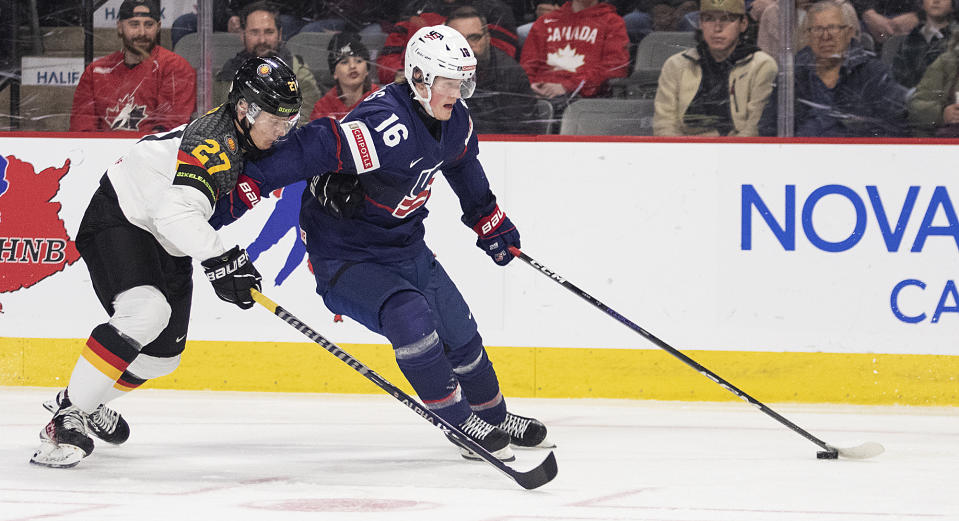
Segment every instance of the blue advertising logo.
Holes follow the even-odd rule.
[[[862,238],[869,220],[874,216],[888,252],[898,252],[903,242],[906,228],[912,215],[920,189],[919,185],[909,187],[905,200],[894,225],[890,222],[886,207],[876,186],[865,186],[872,211],[872,215],[867,211],[866,204],[856,191],[843,185],[832,184],[817,188],[804,200],[800,214],[802,231],[810,244],[820,250],[828,252],[844,252],[856,246]],[[785,185],[785,214],[781,225],[752,184],[743,184],[741,194],[741,250],[751,250],[753,233],[753,208],[759,214],[785,251],[796,251],[796,185]],[[959,251],[959,218],[945,186],[936,186],[910,249],[911,252],[921,252],[929,236],[952,237]],[[817,203],[827,195],[844,197],[854,209],[856,218],[846,239],[834,242],[823,239],[817,232],[813,223],[812,216]],[[944,226],[936,226],[932,224],[940,211],[948,223]]]
[[[901,208],[890,208],[883,201],[877,186],[864,186],[870,207],[855,190],[844,185],[830,184],[814,189],[805,200],[798,214],[801,228],[810,245],[824,252],[839,253],[850,250],[861,241],[870,219],[874,218],[888,252],[899,252],[906,240],[905,234],[921,190],[920,186],[909,186]],[[743,184],[741,188],[741,227],[740,248],[744,251],[753,250],[753,212],[757,212],[785,252],[796,251],[797,213],[796,185],[784,185],[784,214],[780,222],[752,184]],[[924,211],[921,222],[909,248],[909,252],[920,253],[930,237],[938,236],[952,239],[959,251],[959,218],[945,186],[936,186]],[[926,291],[926,283],[913,277],[894,284],[890,296],[890,308],[893,315],[902,322],[916,324],[929,319],[929,323],[938,323],[943,313],[959,313],[959,292],[953,279],[946,281],[930,317],[924,312],[902,310],[899,296],[904,292]],[[817,204],[825,197],[830,195],[845,198],[855,212],[855,221],[849,224],[849,234],[841,240],[831,241],[822,238],[815,228],[812,217]],[[939,215],[943,217],[946,225],[933,225]]]

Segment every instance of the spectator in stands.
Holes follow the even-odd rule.
[[[499,49],[492,46],[488,26],[484,17],[472,7],[463,7],[452,12],[445,23],[461,33],[466,39],[477,59],[476,88],[468,103],[477,133],[537,133],[534,127],[542,127],[535,122],[536,99],[524,70],[515,59]]]
[[[361,37],[380,37],[385,38],[386,33],[383,29],[383,25],[391,26],[399,17],[401,7],[400,2],[376,0],[306,0],[312,4],[311,21],[307,21],[298,31],[303,32],[343,31],[359,33]]]
[[[759,48],[777,60],[777,64],[781,66],[779,54],[781,46],[780,40],[781,34],[779,19],[779,3],[775,1],[764,10],[758,27],[757,44]],[[800,29],[805,19],[807,9],[815,0],[795,0],[794,4],[796,11],[794,18],[793,41],[793,47],[794,52],[806,46],[806,36]],[[856,39],[861,41],[861,25],[853,5],[846,1],[842,1],[841,6],[844,18],[857,21],[852,29],[852,38]]]
[[[909,34],[919,23],[916,0],[853,0],[854,6],[866,29],[876,43],[881,44],[891,36]]]
[[[342,118],[361,101],[380,86],[373,83],[369,63],[370,54],[357,33],[343,32],[334,36],[329,43],[329,67],[335,83],[334,87],[315,103],[310,116],[310,120],[322,117]]]
[[[911,88],[917,85],[922,77],[925,70],[937,57],[945,51],[952,32],[951,24],[954,20],[954,8],[952,0],[920,0],[921,6],[918,13],[922,23],[912,30],[902,43],[893,61],[892,67],[894,77],[903,87]]]
[[[946,50],[927,68],[908,104],[908,120],[916,134],[922,136],[959,137],[959,31],[953,31]]]
[[[292,55],[283,42],[282,31],[277,23],[278,12],[273,4],[265,1],[258,1],[246,6],[241,16],[242,34],[244,49],[224,64],[221,70],[216,73],[213,92],[214,104],[218,105],[226,101],[232,80],[238,68],[251,57],[266,57],[277,56],[289,65],[297,77],[303,99],[300,122],[305,125],[310,110],[321,95],[315,79],[301,57]]]
[[[557,0],[532,0],[535,4],[533,15],[533,20],[528,23],[518,26],[517,29],[518,44],[520,49],[521,49],[535,21],[550,12],[559,9],[561,3]]]
[[[757,37],[757,46],[776,60],[777,64],[781,66],[779,54],[781,47],[781,36],[782,32],[779,19],[779,2],[774,2],[763,10],[759,23]],[[806,16],[806,10],[813,0],[794,0],[795,10],[793,32],[793,50],[800,49],[805,46],[804,35],[798,30]],[[855,15],[854,7],[847,3],[843,6],[853,11],[853,15]]]
[[[75,92],[70,121],[70,131],[118,131],[155,132],[172,129],[189,121],[196,106],[196,73],[185,59],[158,45],[160,26],[160,8],[157,0],[124,0],[118,12],[117,33],[123,45],[121,50],[94,61],[84,70]]]
[[[635,5],[635,11],[625,16],[627,23],[635,23],[642,20],[642,16],[648,17],[653,31],[672,31],[683,30],[683,18],[697,10],[697,3],[693,0],[636,0]]]
[[[260,0],[212,0],[212,23],[214,31],[242,33],[242,13],[248,5]],[[278,27],[282,30],[284,35],[288,38],[295,34],[301,27],[312,19],[311,8],[311,0],[282,0],[275,7],[279,12],[276,18]],[[172,22],[171,31],[172,44],[175,48],[177,42],[187,34],[197,32],[198,22],[198,15],[194,12],[182,15]]]
[[[690,135],[757,136],[760,118],[772,92],[778,69],[772,57],[742,39],[748,25],[744,0],[702,0],[700,8],[700,29],[696,31],[697,47],[672,56],[666,61],[661,72],[655,99],[655,112],[653,121],[654,135],[663,136]]]
[[[841,0],[822,0],[809,8],[802,28],[808,45],[797,54],[795,65],[795,95],[796,101],[794,118],[795,136],[860,137],[905,136],[906,90],[893,79],[890,68],[872,53],[865,50],[852,35],[856,19],[843,12]],[[776,134],[775,104],[769,104],[761,125],[763,134]]]
[[[377,60],[378,72],[380,83],[389,83],[402,78],[404,67],[404,54],[408,40],[418,29],[425,26],[442,25],[451,12],[461,7],[473,7],[487,19],[490,36],[492,45],[502,50],[511,56],[516,56],[518,47],[515,21],[511,8],[499,0],[411,0],[404,8],[401,15],[401,20],[394,25]]]
[[[550,100],[558,111],[564,110],[567,103],[578,97],[596,97],[604,94],[608,86],[606,80],[628,76],[629,63],[628,38],[623,20],[612,5],[598,0],[570,0],[559,9],[546,14],[535,22],[523,47],[520,62],[530,79],[532,90],[541,98]]]

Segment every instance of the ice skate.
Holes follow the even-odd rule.
[[[94,446],[93,439],[86,433],[85,414],[73,405],[65,405],[57,410],[53,417],[40,434],[41,446],[30,459],[30,463],[55,468],[67,468],[75,466],[85,457],[92,453]]]
[[[118,412],[101,404],[94,412],[88,415],[81,412],[86,424],[89,433],[104,441],[116,445],[124,443],[129,437],[130,432],[128,423]],[[65,402],[69,402],[66,389],[59,392],[54,400],[44,402],[44,407],[51,412],[56,412]]]
[[[486,422],[473,413],[468,418],[459,425],[460,430],[471,439],[489,452],[498,459],[502,461],[514,461],[515,457],[510,447],[510,436],[501,429]],[[451,436],[447,435],[448,439],[460,447],[462,456],[466,459],[473,460],[483,459],[474,452],[462,445]]]
[[[498,427],[510,435],[510,444],[518,447],[531,448],[535,447],[540,448],[555,448],[555,444],[547,439],[547,429],[543,423],[535,419],[521,416],[508,412],[506,418]]]

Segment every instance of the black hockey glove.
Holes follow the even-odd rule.
[[[507,248],[511,247],[520,248],[520,236],[518,231],[501,209],[496,205],[491,213],[479,219],[480,220],[471,226],[478,235],[477,246],[490,256],[497,265],[504,266],[510,262],[514,256]]]
[[[357,175],[338,173],[333,172],[313,177],[309,185],[310,191],[328,213],[337,218],[352,218],[365,202],[365,193]]]
[[[249,309],[255,304],[250,292],[251,288],[261,289],[261,277],[250,260],[247,252],[235,245],[232,249],[219,256],[202,261],[206,276],[213,286],[215,292],[220,299],[234,304],[243,309]]]

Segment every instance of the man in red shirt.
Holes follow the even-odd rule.
[[[158,45],[160,25],[160,8],[157,0],[124,0],[118,12],[117,32],[124,46],[121,50],[94,61],[86,68],[79,81],[74,97],[70,125],[70,131],[132,131],[145,133],[169,130],[189,121],[196,105],[196,73],[184,58]]]
[[[603,93],[607,79],[627,76],[629,58],[628,47],[629,41],[624,22],[612,5],[596,0],[571,0],[558,9],[548,13],[536,20],[523,46],[520,62],[529,77],[533,91],[541,98],[570,100],[575,97],[593,97]]]

